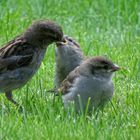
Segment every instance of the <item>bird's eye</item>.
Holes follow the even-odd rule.
[[[103,67],[101,66],[95,66],[97,67],[92,67],[97,70],[103,69]]]
[[[108,68],[108,66],[106,64],[103,68],[107,70]]]

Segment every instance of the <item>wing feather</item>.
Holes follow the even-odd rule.
[[[69,74],[66,78],[62,83],[60,86],[60,89],[59,87],[58,92],[62,94],[62,95],[67,94],[69,90],[73,85],[74,82],[77,77],[79,77],[80,73],[79,68],[79,66],[77,67],[71,72]]]
[[[33,56],[35,52],[35,47],[30,44],[27,42],[26,41],[26,40],[21,37],[16,39],[15,39],[11,41],[6,45],[0,49],[0,73],[8,70],[14,70],[14,69],[29,65],[33,58]]]

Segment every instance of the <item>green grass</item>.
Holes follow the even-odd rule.
[[[105,108],[103,112],[99,112],[97,119],[93,113],[92,118],[86,119],[82,116],[75,116],[72,112],[71,115],[66,113],[60,100],[56,98],[56,102],[53,102],[53,96],[46,91],[53,87],[53,83],[55,67],[55,60],[54,45],[51,45],[48,49],[45,57],[40,69],[30,82],[25,86],[22,89],[14,91],[14,98],[24,106],[25,110],[23,113],[18,113],[13,105],[6,100],[4,94],[1,94],[0,99],[0,140],[70,140],[97,140],[136,140],[140,139],[140,58],[140,0],[76,0],[30,0],[0,0],[0,44],[1,46],[8,41],[25,30],[30,25],[33,20],[40,19],[51,19],[60,24],[63,28],[64,33],[73,37],[78,40],[84,53],[89,56],[101,55],[105,55],[119,65],[126,69],[117,72],[114,78],[115,88],[115,93],[111,104],[109,103]]]

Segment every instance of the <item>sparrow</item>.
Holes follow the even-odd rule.
[[[61,41],[62,37],[63,39],[63,34],[62,29],[60,26],[53,22],[48,20],[40,20],[42,21],[37,21],[32,24],[25,32],[12,40],[5,45],[4,47],[0,48],[0,92],[3,92],[9,101],[10,101],[16,105],[18,105],[18,103],[13,99],[12,95],[12,91],[16,89],[20,88],[26,84],[33,76],[39,68],[47,49],[48,45],[49,45],[54,42]]]
[[[121,68],[115,64],[111,61],[104,57],[100,56],[95,56],[97,57],[91,57],[84,61],[77,67],[71,72],[69,74],[63,82],[57,92],[62,94],[62,99],[64,103],[64,106],[67,107],[73,102],[75,107],[76,112],[80,112],[81,111],[86,112],[88,106],[88,112],[91,112],[92,110],[102,106],[103,107],[105,103],[111,99],[113,95],[114,90],[114,86],[112,81],[113,73],[119,70]]]
[[[68,74],[78,66],[79,66],[84,59],[84,55],[81,49],[80,50],[80,45],[72,38],[66,35],[63,38],[63,40],[59,42],[56,42],[56,47],[57,45],[55,52],[56,63],[55,72],[55,87],[56,89],[59,88],[59,87],[64,79],[66,78]]]

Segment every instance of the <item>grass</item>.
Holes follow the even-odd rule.
[[[33,20],[40,19],[51,19],[60,24],[63,28],[64,33],[73,37],[79,42],[84,53],[89,56],[101,55],[105,55],[121,66],[125,68],[117,73],[114,78],[115,88],[115,93],[111,104],[109,103],[105,108],[103,112],[99,112],[97,119],[94,114],[91,118],[86,119],[82,116],[75,116],[72,112],[71,115],[66,113],[60,100],[58,98],[54,104],[53,100],[53,96],[46,92],[47,90],[53,87],[55,60],[54,45],[51,45],[48,49],[45,57],[40,69],[30,82],[25,86],[19,90],[14,91],[14,98],[22,104],[25,109],[23,113],[18,113],[13,105],[6,100],[5,96],[1,93],[0,100],[0,140],[60,140],[58,139],[65,140],[89,140],[93,139],[102,140],[138,140],[140,136],[140,69],[140,0],[87,0],[83,1],[79,0],[75,1],[75,0],[68,1],[68,0],[31,0],[27,1],[17,0],[0,0],[0,44],[1,46],[8,41],[25,30],[30,25]]]

